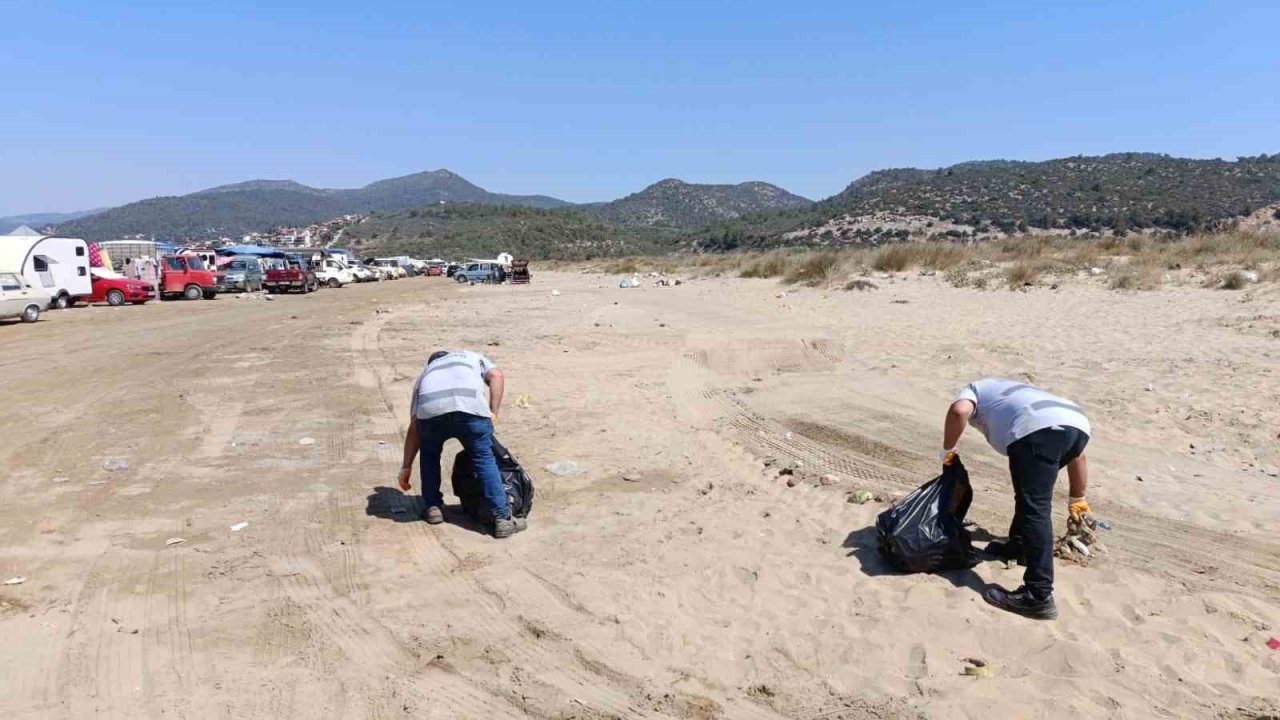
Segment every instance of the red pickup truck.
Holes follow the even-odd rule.
[[[201,258],[195,255],[166,255],[160,259],[160,293],[162,298],[182,297],[188,300],[213,299],[217,294],[218,274],[208,269]]]
[[[309,293],[319,289],[320,283],[308,259],[297,257],[290,257],[286,259],[277,259],[271,260],[263,280],[263,285],[266,291],[280,293],[290,291],[298,291],[304,293]]]

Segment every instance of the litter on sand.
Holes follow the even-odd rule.
[[[1057,540],[1054,551],[1055,557],[1086,566],[1101,553],[1105,553],[1105,548],[1097,539],[1097,530],[1103,525],[1087,513],[1083,513],[1077,518],[1068,518],[1066,534]]]
[[[520,408],[527,409],[530,405],[531,397],[527,394],[521,394],[517,399],[515,405]]]
[[[873,494],[866,490],[859,490],[849,496],[847,502],[854,504],[864,504],[873,500]]]
[[[22,584],[26,582],[26,577],[14,577],[4,581],[3,585],[9,586]]]
[[[586,471],[585,467],[575,461],[558,461],[545,466],[548,471],[557,476],[568,476],[582,473]]]
[[[981,666],[969,665],[964,668],[964,675],[974,677],[992,677],[992,670],[989,666],[983,665]]]
[[[316,439],[309,437],[303,437],[299,442],[300,446],[301,445],[307,446],[316,444]]]
[[[1273,650],[1280,650],[1280,640],[1274,637],[1270,637],[1266,643],[1269,648]]]
[[[238,532],[248,527],[249,523],[247,522],[240,522],[229,527],[232,532]]]
[[[167,540],[165,544],[167,546],[171,546],[180,544],[185,543],[185,538],[175,537]]]
[[[129,466],[128,458],[118,457],[106,459],[103,464],[104,471],[115,472],[127,470]]]

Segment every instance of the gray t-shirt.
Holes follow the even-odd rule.
[[[982,432],[993,449],[1006,456],[1010,444],[1040,430],[1053,427],[1071,427],[1091,435],[1090,424],[1082,409],[1074,403],[1030,385],[1002,379],[989,378],[972,382],[961,390],[956,399],[970,400],[976,408],[969,422]]]
[[[469,351],[457,351],[445,355],[426,365],[415,383],[412,404],[412,416],[421,419],[427,419],[454,412],[462,412],[486,418],[491,417],[486,391],[487,387],[484,378],[495,366],[490,360],[481,354]]]

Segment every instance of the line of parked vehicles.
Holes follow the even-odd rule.
[[[0,235],[0,319],[17,318],[24,322],[35,322],[45,309],[64,309],[79,303],[105,303],[112,306],[139,305],[155,299],[213,300],[219,293],[260,291],[312,293],[322,287],[337,288],[354,283],[394,280],[415,275],[443,275],[447,264],[442,261],[427,262],[404,256],[358,260],[350,251],[339,249],[286,251],[256,246],[237,246],[215,250],[184,248],[162,253],[155,243],[120,241],[102,243],[93,247],[83,239],[41,235],[24,227],[9,235]],[[95,265],[99,251],[108,251],[113,264],[126,272]]]

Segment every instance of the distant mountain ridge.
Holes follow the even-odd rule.
[[[92,216],[59,222],[59,232],[98,241],[133,234],[144,234],[172,240],[206,240],[226,236],[232,237],[280,226],[305,225],[352,213],[389,212],[446,203],[464,203],[552,208],[566,206],[567,202],[547,196],[535,195],[527,196],[492,193],[445,169],[378,181],[357,189],[317,189],[291,180],[254,180],[206,189],[188,195],[151,198],[100,212]]]
[[[696,184],[669,177],[640,191],[611,202],[577,206],[580,211],[598,220],[628,226],[679,228],[694,228],[713,222],[734,219],[748,214],[809,206],[812,201],[765,182],[747,182],[736,184]]]
[[[64,213],[30,213],[0,218],[0,234],[4,234],[24,225],[37,229],[47,226],[67,222],[104,211],[106,207],[97,209]]]

